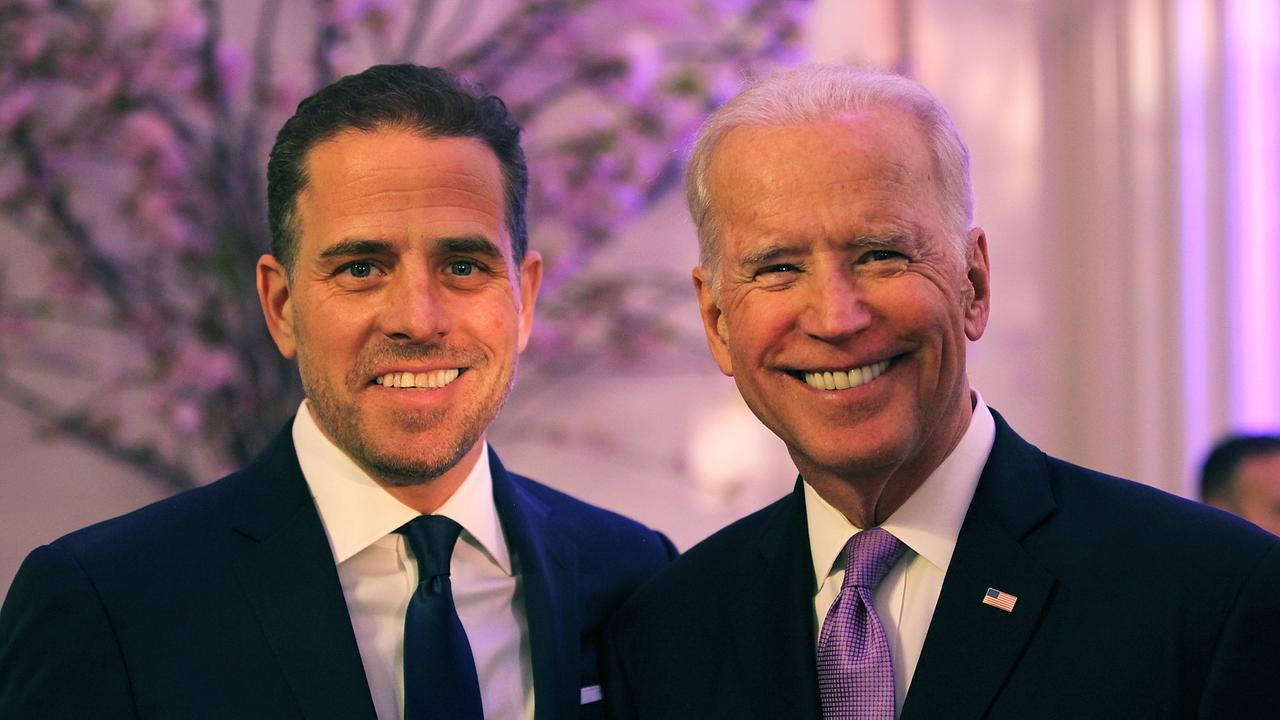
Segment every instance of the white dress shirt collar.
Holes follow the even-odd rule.
[[[314,499],[337,563],[342,563],[420,514],[389,494],[326,436],[316,424],[304,399],[297,413],[291,430],[299,463]],[[458,523],[471,538],[508,576],[512,574],[511,560],[493,498],[488,450],[486,442],[475,465],[459,487],[434,513],[446,516]]]
[[[978,392],[973,390],[974,406],[969,425],[956,447],[924,482],[881,526],[945,574],[954,550],[960,529],[994,441],[995,427],[992,415]],[[805,482],[804,491],[806,513],[815,577],[815,587],[821,587],[829,575],[836,560],[850,537],[861,530],[850,522]]]

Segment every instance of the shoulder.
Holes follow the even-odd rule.
[[[103,521],[65,535],[50,544],[86,565],[132,563],[166,549],[184,547],[198,541],[214,526],[225,527],[230,505],[229,500],[235,488],[243,479],[233,475],[210,484],[189,490],[118,517]]]
[[[766,546],[765,542],[774,540],[776,535],[785,534],[797,520],[803,521],[803,504],[792,493],[758,510],[733,522],[709,536],[691,548],[673,564],[671,571],[678,574],[689,573],[719,575],[736,572],[761,550],[774,548]]]
[[[678,557],[639,590],[626,605],[619,618],[619,625],[643,623],[649,620],[666,622],[680,618],[696,618],[721,612],[724,588],[739,586],[738,580],[746,573],[752,572],[762,552],[785,552],[786,548],[778,547],[772,544],[787,535],[786,528],[795,518],[797,499],[789,495],[732,523],[698,543]],[[803,518],[802,505],[797,516]]]
[[[642,556],[664,562],[675,554],[674,547],[664,535],[624,515],[593,505],[527,477],[504,470],[512,485],[533,501],[527,511],[545,511],[549,521],[557,532],[572,539],[581,551],[589,555],[598,553],[613,557],[625,552],[639,552]]]
[[[1043,511],[1026,509],[1030,506],[1043,509],[1044,519],[1029,531],[1027,543],[1070,543],[1075,557],[1111,557],[1123,552],[1126,563],[1137,566],[1175,564],[1190,567],[1198,563],[1236,571],[1255,562],[1274,545],[1278,539],[1235,516],[1148,485],[1084,467],[1049,455],[1020,438],[996,412],[997,438],[969,512],[997,516],[1013,526],[1026,517],[1036,517]],[[1218,558],[1228,548],[1231,558]]]
[[[1158,547],[1162,554],[1175,554],[1185,550],[1192,555],[1179,558],[1184,561],[1210,553],[1216,548],[1233,548],[1236,554],[1256,557],[1276,544],[1277,538],[1236,516],[1148,485],[1086,468],[1046,455],[1045,460],[1049,483],[1058,511],[1064,518],[1089,526],[1094,534],[1104,538],[1127,539],[1131,548]]]
[[[973,501],[988,508],[1005,504],[997,513],[1012,517],[1020,511],[1006,506],[1036,495],[1025,487],[1041,487],[1050,507],[1046,517],[1027,534],[1022,543],[1065,578],[1091,578],[1115,573],[1116,582],[1168,587],[1178,594],[1212,594],[1219,599],[1230,598],[1265,564],[1280,559],[1280,539],[1228,513],[1141,483],[1076,465],[1047,454],[1008,431],[1006,448],[1001,461],[1005,469],[990,475],[990,482]]]
[[[237,512],[247,508],[251,511],[285,516],[310,497],[298,465],[288,423],[285,428],[247,465],[211,483],[191,489],[118,517],[89,526],[55,540],[52,544],[75,557],[86,566],[97,564],[144,565],[169,555],[181,555],[197,561],[206,557],[219,546],[213,538],[224,537],[237,520]]]
[[[234,483],[229,479],[194,489],[127,514],[80,529],[32,551],[18,569],[0,612],[0,662],[19,663],[26,673],[70,673],[73,668],[92,668],[92,673],[119,670],[118,623],[134,620],[140,626],[159,622],[154,614],[137,609],[142,601],[159,599],[176,587],[190,586],[193,576],[219,573],[210,563],[211,548],[219,546],[215,535],[208,531],[224,513],[226,495]],[[45,665],[39,657],[55,658],[55,665]]]

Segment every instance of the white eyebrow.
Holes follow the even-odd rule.
[[[745,253],[737,264],[742,267],[755,267],[767,264],[783,257],[793,257],[806,252],[806,247],[802,245],[788,244],[773,244]]]

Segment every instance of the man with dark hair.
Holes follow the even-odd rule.
[[[673,562],[626,603],[611,627],[609,707],[617,718],[755,718],[968,719],[1274,717],[1280,702],[1280,540],[1211,508],[1049,457],[1018,435],[968,382],[965,353],[984,333],[993,298],[987,236],[973,221],[967,150],[941,103],[906,77],[855,67],[809,65],[758,80],[714,113],[700,131],[687,171],[688,198],[702,250],[692,278],[711,355],[759,419],[784,441],[800,473],[792,494],[712,535]]]
[[[484,437],[507,395],[531,329],[542,267],[538,252],[526,250],[525,209],[527,173],[516,124],[501,101],[432,68],[382,65],[342,79],[303,101],[278,136],[269,161],[268,186],[273,252],[257,262],[257,288],[268,327],[282,355],[297,358],[306,398],[295,417],[249,466],[209,485],[69,535],[34,551],[22,566],[0,613],[0,717],[559,718],[601,715],[597,649],[604,622],[629,593],[675,554],[667,539],[649,529],[505,470]]]
[[[1276,535],[1280,535],[1280,435],[1233,435],[1219,441],[1205,459],[1200,476],[1202,500],[1206,503],[1237,515]]]

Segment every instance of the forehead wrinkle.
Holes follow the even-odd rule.
[[[340,208],[366,205],[371,200],[389,199],[393,201],[399,200],[398,205],[404,209],[410,211],[419,206],[442,207],[456,207],[470,212],[483,211],[496,211],[501,208],[501,202],[496,202],[480,189],[435,186],[398,189],[385,189],[367,193],[340,193],[338,198],[331,203],[332,207]],[[483,207],[468,206],[467,199],[478,200]],[[349,183],[350,187],[358,183]]]
[[[842,205],[866,209],[863,219],[868,225],[878,222],[876,215],[888,215],[890,222],[915,193],[916,186],[908,169],[899,167],[903,172],[896,172],[890,177],[837,178],[821,184],[807,184],[797,188],[791,182],[773,178],[757,183],[764,193],[749,191],[730,196],[718,216],[731,223],[749,222],[780,225],[778,232],[787,232],[793,224],[797,208],[805,205],[807,199],[814,199],[807,208],[807,214],[811,220],[820,220],[839,210]],[[744,200],[747,195],[755,199],[749,203]]]

